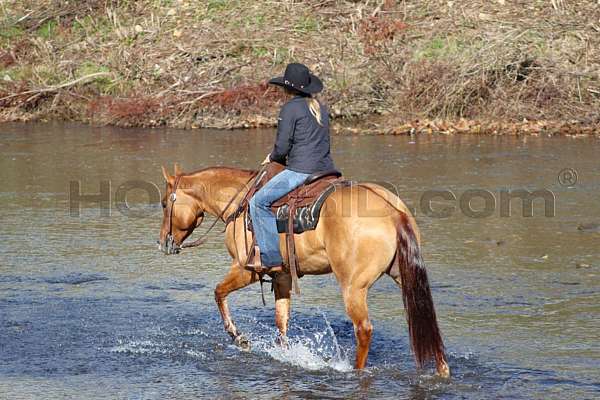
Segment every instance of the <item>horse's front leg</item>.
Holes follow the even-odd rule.
[[[291,275],[288,273],[279,273],[273,278],[274,282],[275,304],[275,322],[279,332],[279,343],[283,346],[287,346],[287,332],[290,313],[291,291],[292,284]]]
[[[238,345],[245,348],[249,347],[248,341],[237,329],[231,317],[226,297],[232,292],[247,286],[252,283],[256,282],[257,278],[256,274],[241,268],[235,261],[232,265],[230,270],[221,282],[215,287],[215,299],[219,309],[224,325],[224,327],[227,332]]]

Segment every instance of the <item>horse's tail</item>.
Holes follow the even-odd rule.
[[[400,277],[402,290],[404,307],[409,331],[411,345],[417,366],[421,367],[427,362],[434,359],[438,361],[445,361],[444,346],[438,325],[427,274],[415,233],[410,220],[405,213],[400,213],[400,218],[397,224],[397,239],[396,264],[389,273],[397,282]]]

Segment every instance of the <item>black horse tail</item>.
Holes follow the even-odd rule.
[[[419,368],[429,361],[435,359],[436,361],[445,360],[444,346],[437,320],[427,274],[415,233],[408,216],[404,213],[400,213],[400,218],[397,224],[397,241],[396,260],[389,273],[396,281],[400,280],[402,290],[404,307],[409,331],[410,341],[416,363]]]

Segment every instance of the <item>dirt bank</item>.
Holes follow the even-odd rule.
[[[154,0],[9,1],[0,4],[0,121],[61,119],[124,126],[216,127],[221,128],[272,126],[282,97],[264,83],[266,79],[281,72],[289,61],[303,61],[325,80],[326,90],[321,97],[330,105],[336,133],[398,134],[420,132],[522,134],[599,134],[600,118],[600,6],[596,0],[532,2],[484,1],[312,1]]]

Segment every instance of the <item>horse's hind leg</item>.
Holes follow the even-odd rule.
[[[222,317],[225,329],[235,342],[243,347],[248,347],[248,342],[237,329],[231,317],[226,297],[229,293],[242,288],[252,283],[257,281],[257,275],[240,267],[235,262],[228,273],[220,283],[215,287],[215,299]]]
[[[274,282],[275,302],[275,322],[280,334],[279,340],[281,344],[285,346],[287,343],[287,336],[288,322],[290,313],[291,287],[292,287],[291,276],[289,273],[279,273],[273,278]]]
[[[356,340],[356,355],[355,368],[360,369],[365,368],[372,335],[373,328],[368,316],[367,297],[368,288],[355,288],[349,287],[344,292],[344,300],[347,314],[351,319],[353,323]]]

